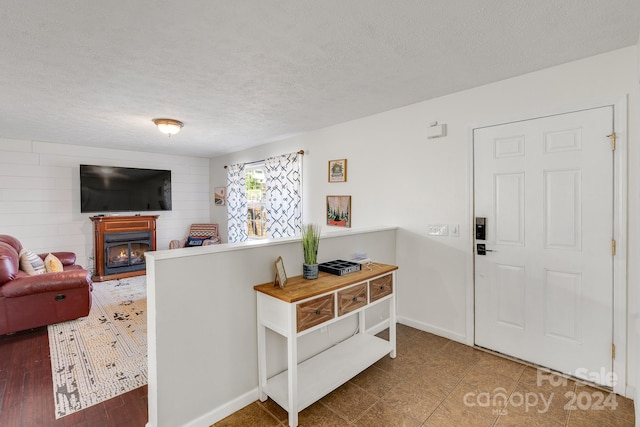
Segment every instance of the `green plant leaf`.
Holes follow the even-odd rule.
[[[315,224],[307,224],[303,225],[302,234],[302,239],[304,258],[304,264],[317,264],[317,254],[320,238],[320,227]]]

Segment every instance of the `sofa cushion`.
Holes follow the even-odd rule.
[[[208,238],[198,238],[189,236],[185,245],[185,247],[187,247],[202,246],[204,241],[210,239]]]
[[[20,265],[20,269],[24,271],[30,275],[37,275],[41,274],[46,273],[46,270],[44,262],[38,255],[31,251],[26,249],[22,249],[19,254]]]
[[[45,257],[44,261],[46,272],[50,273],[53,272],[60,272],[64,270],[62,262],[54,255],[50,253]]]
[[[13,280],[0,287],[0,294],[6,298],[17,298],[39,293],[54,292],[80,288],[84,288],[88,291],[92,290],[90,275],[89,271],[81,269],[72,269],[72,270],[56,273],[49,273],[44,276],[29,276],[22,278]]]
[[[57,257],[61,262],[63,266],[69,266],[75,264],[76,260],[76,254],[72,252],[51,252],[51,254]],[[40,254],[40,257],[44,259],[47,255]]]

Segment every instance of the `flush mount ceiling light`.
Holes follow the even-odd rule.
[[[158,118],[152,120],[156,125],[161,132],[167,134],[170,138],[170,136],[178,133],[184,124],[177,120],[165,118]]]

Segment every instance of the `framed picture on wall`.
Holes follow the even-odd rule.
[[[347,182],[347,159],[338,159],[336,160],[330,160],[328,163],[328,182]]]
[[[344,227],[351,228],[351,196],[340,196],[332,195],[326,197],[326,214],[327,220],[326,224],[330,226]]]
[[[214,204],[217,206],[224,206],[226,203],[226,187],[215,187],[214,190]]]

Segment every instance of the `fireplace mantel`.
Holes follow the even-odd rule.
[[[114,274],[105,274],[105,242],[104,238],[105,234],[125,233],[146,231],[150,232],[151,238],[151,251],[156,251],[156,220],[159,215],[114,216],[95,216],[90,218],[93,223],[94,233],[94,252],[95,260],[93,280],[98,282],[142,275],[146,275],[146,269],[142,269],[137,271],[130,271]]]

